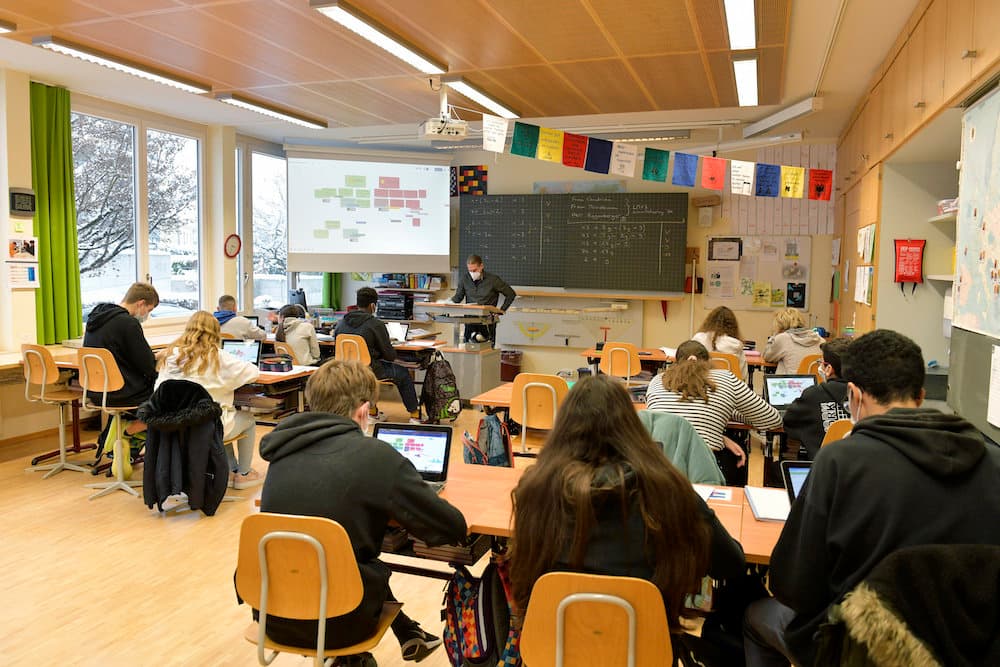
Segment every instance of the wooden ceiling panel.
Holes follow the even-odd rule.
[[[730,51],[708,53],[709,68],[718,94],[720,107],[733,107],[738,106],[738,99]]]
[[[642,92],[635,79],[620,59],[558,64],[554,66],[599,109],[601,113],[617,113],[654,110],[653,105]]]
[[[431,89],[428,78],[413,75],[397,77],[375,79],[364,82],[368,87],[388,97],[399,100],[410,108],[415,109],[421,121],[431,116],[437,116],[439,112],[439,91]]]
[[[348,106],[300,86],[277,86],[254,92],[254,98],[275,104],[279,106],[299,111],[307,115],[328,120],[332,126],[356,126],[385,125],[387,120]]]
[[[178,0],[78,0],[83,4],[100,11],[116,15],[134,15],[180,8],[184,7],[183,3]]]
[[[617,55],[589,13],[585,11],[579,0],[548,0],[544,2],[526,3],[522,0],[495,0],[492,4],[495,9],[512,28],[534,46],[537,51],[550,62],[613,57]]]
[[[757,20],[758,47],[775,46],[787,46],[787,31],[790,6],[790,0],[756,0],[755,7],[755,13]]]
[[[693,0],[692,4],[697,24],[699,29],[703,47],[708,51],[729,49],[728,30],[722,0]]]
[[[364,84],[352,82],[311,83],[303,88],[335,100],[349,100],[351,106],[384,119],[389,123],[407,123],[426,119],[429,115],[437,115],[438,94],[427,87],[425,95],[432,103],[429,111],[422,111],[409,106],[408,101],[391,97]]]
[[[0,9],[6,14],[19,15],[50,26],[60,26],[77,22],[108,18],[109,14],[87,6],[83,3],[71,1],[57,2],[50,0],[4,0],[0,5]]]
[[[239,27],[274,43],[285,45],[304,59],[321,64],[332,73],[327,78],[346,79],[361,79],[412,73],[412,69],[397,59],[363,40],[313,10],[297,11],[272,0],[252,0],[236,4],[223,4],[206,7],[202,11],[230,24]]]
[[[716,106],[714,102],[699,53],[634,58],[629,61],[653,96],[659,109],[667,110],[676,109],[711,108]]]
[[[495,90],[487,85],[480,85],[471,77],[466,77],[468,81],[496,99],[517,111],[523,117],[575,115],[600,112],[598,108],[592,104],[558,75],[554,69],[548,66],[531,66],[493,70],[486,73],[505,90]]]
[[[785,48],[779,47],[765,48],[759,50],[758,71],[758,105],[773,105],[781,103],[784,75],[784,68]]]
[[[661,0],[636,0],[624,3],[619,0],[589,0],[598,15],[599,19],[610,33],[623,54],[630,56],[643,54],[689,52],[698,49],[691,18],[688,14],[684,3],[676,0],[665,2]]]
[[[193,47],[126,21],[109,21],[82,25],[62,33],[69,39],[80,42],[86,46],[139,63],[144,63],[219,87],[241,89],[282,83],[279,79]]]

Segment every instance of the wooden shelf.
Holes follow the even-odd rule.
[[[441,291],[447,288],[437,289],[427,289],[405,288],[398,287],[376,286],[373,288],[378,292],[385,291],[389,291],[407,293],[417,293],[432,294]]]
[[[928,222],[933,223],[956,223],[957,219],[957,212],[952,212],[940,215],[928,219]]]
[[[931,274],[924,276],[929,280],[947,282],[954,282],[955,276],[951,274]]]

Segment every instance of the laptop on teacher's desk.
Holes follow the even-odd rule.
[[[788,407],[807,389],[816,384],[816,377],[811,374],[776,374],[764,376],[764,399],[783,416]]]
[[[439,492],[443,489],[447,476],[453,427],[427,424],[410,424],[376,423],[372,436],[387,443],[412,463],[423,479]]]

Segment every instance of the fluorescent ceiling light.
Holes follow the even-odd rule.
[[[736,140],[683,148],[687,152],[702,154],[713,151],[720,152],[732,152],[763,148],[790,143],[797,143],[802,141],[803,137],[801,132],[794,132],[775,136]]]
[[[428,74],[444,74],[447,70],[446,66],[434,61],[429,57],[421,53],[402,39],[394,35],[361,12],[341,0],[310,0],[310,6],[326,16],[422,72]]]
[[[252,111],[275,119],[285,121],[300,126],[313,129],[324,129],[329,126],[325,121],[317,120],[306,117],[259,102],[253,101],[230,93],[216,94],[216,99],[227,104]]]
[[[0,33],[8,33],[13,32],[17,30],[16,24],[11,22],[0,20]]]
[[[744,50],[756,48],[754,4],[754,0],[724,0],[727,25],[731,50]]]
[[[818,96],[808,98],[785,108],[747,126],[743,130],[743,136],[746,138],[761,134],[777,126],[789,121],[819,110],[823,109],[823,98]]]
[[[738,97],[738,104],[742,107],[758,105],[757,70],[757,59],[749,59],[747,60],[734,60],[733,65]]]
[[[211,87],[202,83],[186,79],[143,65],[134,64],[49,35],[33,38],[32,43],[37,46],[148,80],[196,94],[211,92]]]
[[[442,79],[442,83],[447,85],[453,90],[467,98],[488,109],[497,115],[509,119],[515,119],[520,118],[518,114],[478,90],[465,82],[459,78],[452,80]]]

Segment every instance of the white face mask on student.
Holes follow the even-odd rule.
[[[482,273],[480,271],[477,271],[468,273],[473,281],[477,281],[482,277]]]

